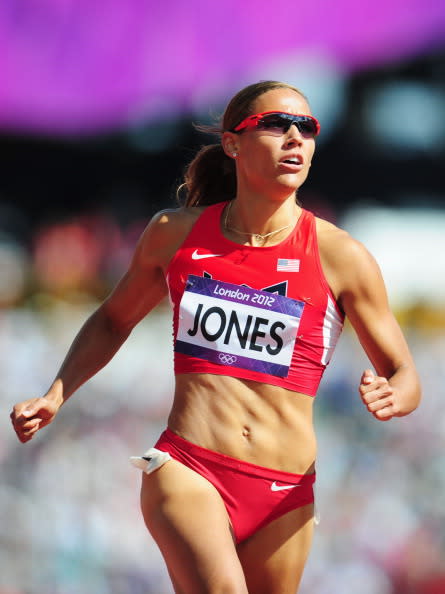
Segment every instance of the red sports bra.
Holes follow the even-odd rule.
[[[220,221],[226,202],[208,206],[198,219],[187,237],[170,262],[167,272],[167,281],[173,308],[174,366],[176,374],[195,373],[220,374],[279,386],[315,397],[324,370],[330,359],[343,326],[344,316],[337,305],[323,273],[319,256],[314,215],[303,209],[293,232],[282,242],[272,246],[259,247],[240,245],[225,238],[221,231]]]

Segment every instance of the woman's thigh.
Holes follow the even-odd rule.
[[[141,497],[141,506],[146,525],[161,551],[178,594],[210,594],[218,592],[227,592],[227,594],[247,594],[247,588],[232,536],[228,515],[219,493],[206,479],[177,461],[172,460],[150,475],[143,474]]]
[[[314,506],[310,504],[292,511],[271,522],[238,546],[238,553],[243,569],[249,592],[257,594],[296,594],[312,542]]]

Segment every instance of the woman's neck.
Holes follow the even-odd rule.
[[[294,195],[281,203],[273,201],[249,200],[237,198],[227,204],[223,217],[223,223],[224,231],[229,234],[230,239],[235,238],[235,241],[249,244],[258,246],[275,244],[282,241],[295,225],[302,209],[297,205]]]

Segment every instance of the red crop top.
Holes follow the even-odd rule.
[[[322,270],[319,256],[314,215],[304,209],[291,234],[282,242],[272,246],[258,247],[241,245],[224,238],[220,228],[220,219],[227,201],[206,208],[170,262],[167,272],[167,281],[173,308],[174,364],[175,374],[192,373],[220,374],[279,386],[315,397],[324,370],[329,361],[343,326],[344,317],[337,306]]]

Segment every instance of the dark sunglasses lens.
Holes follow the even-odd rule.
[[[295,124],[302,135],[309,136],[315,136],[317,133],[317,129],[315,121],[311,117],[295,116],[284,114],[270,114],[262,117],[257,123],[257,129],[278,132],[282,134],[287,132],[292,124]]]
[[[301,134],[306,135],[315,136],[317,132],[316,124],[314,120],[307,118],[308,119],[303,119],[299,120],[296,124]]]
[[[278,131],[282,133],[287,131],[292,123],[292,119],[287,117],[283,115],[275,114],[271,114],[262,117],[257,124],[257,129],[261,130]]]

